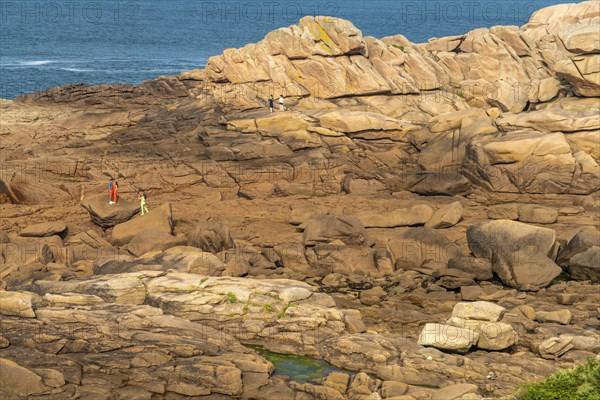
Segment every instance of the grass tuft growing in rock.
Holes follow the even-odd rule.
[[[234,293],[230,292],[229,291],[226,295],[226,300],[230,303],[234,303],[238,301],[237,297]]]
[[[524,387],[517,396],[517,400],[600,400],[600,361],[589,358],[587,364],[583,364],[569,370],[558,371],[554,374],[549,376],[546,380],[541,382],[531,383]]]

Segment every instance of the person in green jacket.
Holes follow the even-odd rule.
[[[146,205],[146,196],[144,192],[140,192],[138,198],[140,201],[140,206],[141,214],[142,216],[149,212],[149,211]]]

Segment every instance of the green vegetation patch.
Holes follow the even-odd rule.
[[[238,301],[237,297],[234,293],[230,292],[229,291],[226,295],[226,300],[230,303],[234,303]]]
[[[600,400],[600,362],[593,359],[589,358],[587,364],[583,364],[576,367],[574,369],[559,371],[554,374],[549,376],[545,381],[529,384],[522,389],[517,396],[517,400]]]

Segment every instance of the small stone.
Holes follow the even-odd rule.
[[[557,296],[557,302],[562,305],[572,305],[576,303],[581,301],[582,296],[578,294],[574,293],[559,293]]]
[[[564,207],[560,209],[558,211],[560,215],[576,215],[585,212],[585,208],[581,206],[572,206],[570,207]]]
[[[498,322],[506,310],[504,308],[493,303],[482,301],[477,301],[475,302],[465,302],[457,303],[454,308],[452,313],[452,317],[456,317],[464,319],[478,320],[483,321]]]
[[[344,322],[349,333],[363,333],[367,331],[367,328],[364,322],[363,322],[361,314],[359,310],[345,310],[343,316]]]
[[[350,379],[350,377],[348,374],[334,371],[329,374],[324,382],[324,386],[330,387],[336,390],[341,393],[345,393],[347,391]]]
[[[519,218],[518,209],[518,204],[500,204],[502,205],[497,205],[489,208],[487,211],[488,218],[493,219],[497,219],[516,220]]]
[[[547,322],[552,322],[559,323],[565,325],[569,324],[571,320],[572,316],[570,310],[562,310],[558,311],[553,311],[549,312],[543,311],[539,311],[535,313],[535,320],[542,323]]]
[[[535,318],[536,314],[534,308],[530,306],[526,305],[522,305],[515,307],[515,309],[514,310],[521,314],[526,318],[533,321]]]
[[[518,208],[518,217],[519,221],[523,222],[532,223],[547,224],[551,224],[556,222],[558,217],[558,212],[555,210],[550,208],[534,205],[523,205]]]
[[[383,381],[381,388],[381,393],[382,397],[387,399],[403,395],[407,392],[409,388],[407,384],[401,382],[391,381]]]

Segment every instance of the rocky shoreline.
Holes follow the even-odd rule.
[[[296,25],[269,33],[263,41],[210,58],[206,68],[158,78],[139,85],[68,85],[1,102],[0,246],[0,394],[2,398],[93,399],[272,399],[431,400],[512,398],[525,383],[539,380],[559,369],[573,367],[600,353],[600,166],[600,71],[599,2],[588,1],[539,10],[523,28],[499,26],[413,45],[401,35],[380,39],[365,36],[348,21],[327,17],[305,17]],[[297,382],[273,374],[275,365],[247,345],[324,360],[340,369],[315,382]],[[288,110],[270,114],[267,99],[284,93]],[[119,203],[108,205],[107,181],[119,181]],[[138,191],[147,193],[150,213],[139,215]]]

